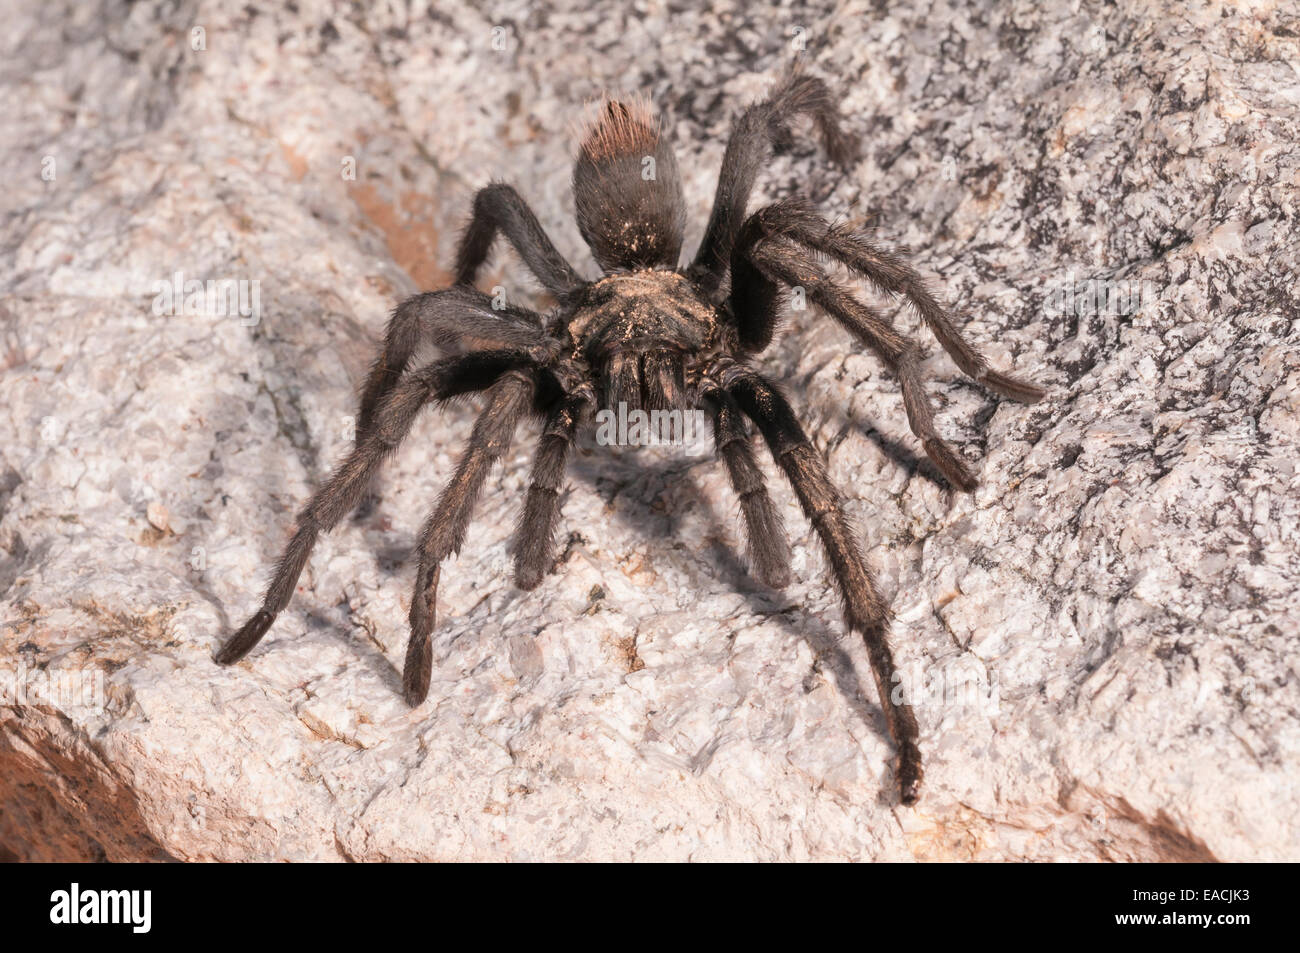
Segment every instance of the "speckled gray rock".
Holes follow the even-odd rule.
[[[1297,205],[1300,200],[1300,21],[1277,3],[829,3],[765,10],[758,4],[582,4],[412,5],[409,15],[299,0],[296,10],[235,4],[24,4],[1,39],[0,195],[0,588],[6,617],[0,649],[0,856],[48,859],[1300,859],[1299,676]],[[772,163],[760,199],[800,186],[833,218],[867,222],[933,278],[994,362],[1051,386],[1049,399],[1029,408],[999,400],[963,378],[927,336],[939,424],[983,474],[974,495],[950,494],[919,455],[894,381],[823,317],[798,312],[763,366],[786,381],[856,520],[896,617],[892,640],[918,698],[928,787],[915,810],[896,805],[888,740],[860,644],[846,636],[817,548],[786,486],[773,483],[796,547],[796,583],[774,594],[746,575],[735,501],[708,450],[609,450],[587,442],[570,471],[560,570],[530,595],[513,589],[505,547],[522,498],[536,426],[527,425],[490,479],[465,551],[445,568],[430,702],[411,712],[398,695],[415,534],[469,431],[474,403],[427,415],[381,478],[379,506],[321,542],[291,607],[254,655],[229,670],[211,663],[213,649],[249,613],[300,504],[347,446],[356,390],[389,310],[405,293],[442,284],[471,190],[498,175],[518,185],[566,256],[594,274],[569,215],[570,124],[602,89],[645,91],[668,113],[699,238],[731,117],[797,55],[837,85],[864,159],[845,175],[802,139]],[[185,280],[245,282],[245,308],[193,313],[159,287]],[[534,285],[504,252],[484,284],[537,304]]]

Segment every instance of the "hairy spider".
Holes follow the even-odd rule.
[[[882,292],[909,301],[962,371],[998,393],[1026,402],[1041,398],[1042,389],[997,372],[961,335],[914,270],[855,231],[829,225],[800,200],[789,199],[745,215],[754,180],[774,145],[787,140],[792,117],[810,115],[832,160],[846,167],[856,154],[856,140],[841,129],[831,92],[821,80],[794,69],[763,100],[742,112],[729,138],[706,234],[690,265],[678,267],[686,213],[674,154],[646,105],[608,101],[584,135],[573,174],[577,224],[603,274],[588,282],[559,254],[515,188],[496,183],[479,190],[456,256],[455,287],[411,296],[396,309],[362,392],[355,448],[303,508],[259,610],[220,650],[216,661],[233,664],[253,648],[287,605],[315,542],[361,501],[379,464],[400,445],[424,405],[472,392],[488,391],[467,447],[421,534],[403,682],[405,699],[415,707],[427,697],[432,665],[431,641],[440,564],[461,549],[476,498],[490,469],[505,451],[519,420],[532,412],[545,420],[524,506],[512,545],[516,584],[533,590],[553,565],[562,476],[579,427],[599,408],[706,410],[711,415],[716,444],[743,512],[754,575],[768,586],[783,587],[791,577],[787,537],[753,456],[746,417],[757,426],[825,547],[849,625],[865,639],[883,712],[899,754],[897,779],[903,803],[915,803],[923,775],[914,710],[892,694],[896,671],[887,639],[890,619],[826,468],[778,386],[754,369],[753,360],[771,343],[788,287],[795,287],[877,354],[898,379],[911,428],[947,481],[968,492],[977,482],[959,455],[936,433],[920,370],[920,348],[827,275],[818,258],[834,259]],[[549,316],[515,307],[499,308],[472,284],[500,231],[558,303]],[[415,369],[407,369],[418,346],[428,341],[453,354]]]

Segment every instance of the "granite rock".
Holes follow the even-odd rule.
[[[0,400],[0,857],[32,859],[334,859],[1299,860],[1300,545],[1297,206],[1300,202],[1300,19],[1274,2],[1048,2],[575,3],[267,5],[103,1],[20,5],[1,39]],[[527,424],[488,483],[464,552],[444,568],[430,701],[412,712],[399,697],[415,535],[471,429],[474,400],[426,415],[379,480],[377,505],[321,541],[292,605],[256,652],[230,669],[210,661],[217,644],[252,611],[298,507],[349,445],[357,389],[391,307],[412,291],[442,286],[473,189],[499,177],[516,184],[569,260],[595,275],[571,216],[572,124],[603,90],[644,92],[664,111],[683,173],[694,244],[703,230],[729,123],[795,57],[834,83],[863,157],[849,172],[830,166],[803,134],[772,160],[754,204],[800,189],[836,220],[868,225],[930,277],[992,361],[1051,388],[1030,408],[999,399],[963,377],[905,308],[888,313],[923,340],[940,426],[982,476],[973,495],[951,493],[918,451],[893,378],[816,311],[795,312],[762,366],[785,382],[844,496],[896,618],[891,638],[917,699],[928,785],[915,809],[897,805],[890,746],[861,644],[846,634],[814,537],[765,459],[795,549],[795,582],[773,593],[748,577],[735,500],[709,448],[581,448],[566,484],[559,569],[531,594],[513,588],[506,551],[538,428]],[[547,305],[516,259],[499,251],[484,282],[522,304]],[[236,283],[232,307],[197,307],[164,289],[192,280]]]

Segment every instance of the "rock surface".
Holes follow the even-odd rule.
[[[0,479],[0,671],[0,856],[36,859],[1300,859],[1300,554],[1297,206],[1300,201],[1300,19],[1274,2],[964,3],[660,4],[299,4],[21,4],[2,36]],[[227,670],[210,661],[218,642],[250,613],[301,503],[347,446],[356,390],[391,306],[413,290],[442,286],[472,190],[495,176],[514,181],[569,259],[595,274],[570,217],[571,124],[603,89],[645,91],[669,116],[698,239],[732,116],[797,55],[842,90],[841,110],[865,148],[852,172],[837,171],[802,136],[771,163],[754,204],[802,188],[833,218],[868,223],[933,279],[994,363],[1050,386],[1049,399],[1029,408],[998,399],[963,377],[922,330],[941,428],[979,469],[983,485],[971,496],[950,493],[918,454],[894,380],[824,317],[799,311],[763,366],[786,382],[844,494],[895,614],[895,654],[917,678],[928,788],[916,809],[897,806],[888,741],[861,645],[847,637],[813,537],[765,459],[796,550],[796,582],[772,593],[748,578],[735,501],[708,448],[612,451],[587,442],[569,474],[559,570],[530,595],[512,587],[506,553],[538,428],[527,424],[488,485],[465,549],[444,568],[430,702],[411,712],[398,695],[415,535],[470,430],[475,402],[426,415],[381,478],[379,505],[321,542],[290,609],[250,658]],[[175,276],[258,283],[247,314],[189,313],[155,288]],[[501,251],[483,285],[544,307],[516,259]]]

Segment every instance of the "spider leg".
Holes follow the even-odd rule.
[[[740,407],[758,425],[776,461],[787,476],[805,512],[822,541],[843,599],[848,625],[864,636],[883,713],[900,758],[897,776],[903,804],[916,803],[923,775],[917,721],[911,706],[895,695],[896,669],[887,639],[889,614],[863,558],[838,495],[827,474],[824,463],[808,441],[789,404],[774,385],[754,372],[738,371],[727,388]]]
[[[779,589],[790,583],[790,555],[788,541],[782,521],[767,491],[763,476],[756,463],[744,424],[741,410],[729,393],[720,389],[711,389],[702,396],[712,410],[716,448],[726,466],[732,487],[739,499],[746,527],[752,568],[757,579],[769,587]]]
[[[760,243],[748,253],[747,259],[765,278],[804,288],[809,299],[821,307],[882,358],[899,381],[910,426],[922,443],[927,454],[951,484],[965,491],[973,490],[978,482],[957,453],[938,434],[934,427],[933,412],[921,378],[918,346],[895,331],[886,320],[830,279],[825,272],[808,254],[784,239],[772,239]],[[744,326],[748,316],[738,311],[742,341],[748,336]]]
[[[559,489],[580,420],[592,401],[586,394],[576,393],[563,397],[550,413],[536,450],[530,483],[523,511],[512,542],[516,585],[523,590],[532,590],[538,586],[554,562],[554,536],[559,514]]]
[[[456,282],[462,285],[473,285],[478,269],[487,258],[498,232],[503,232],[529,269],[553,295],[561,296],[582,284],[582,280],[569,263],[556,249],[530,208],[514,187],[498,182],[479,189],[474,198],[472,216],[461,238],[457,253]]]
[[[260,609],[220,649],[214,659],[221,664],[230,664],[245,656],[262,638],[282,610],[288,605],[298,579],[321,533],[331,530],[359,501],[380,463],[400,446],[421,409],[432,400],[444,400],[457,395],[485,389],[510,369],[531,366],[531,358],[521,352],[493,351],[446,358],[431,363],[409,374],[383,398],[374,417],[374,425],[358,437],[357,445],[298,514],[295,531],[281,557]]]
[[[511,307],[495,308],[489,296],[471,287],[454,287],[410,296],[396,308],[387,326],[384,342],[370,370],[362,391],[357,432],[358,443],[373,423],[377,408],[408,367],[420,343],[429,342],[444,349],[475,350],[487,348],[529,351],[542,364],[559,351],[560,344],[543,332],[541,316],[529,310]]]
[[[466,448],[434,511],[425,523],[418,546],[419,566],[409,615],[410,633],[403,675],[404,695],[409,705],[417,706],[427,697],[432,667],[431,633],[436,620],[436,596],[441,562],[449,556],[458,553],[463,543],[474,507],[488,472],[508,447],[518,422],[530,409],[535,386],[532,376],[519,370],[503,374],[492,388],[488,405],[479,415]]]
[[[834,258],[866,278],[882,292],[903,297],[918,313],[946,351],[964,373],[998,393],[1021,402],[1035,402],[1045,395],[1044,388],[991,369],[986,357],[965,340],[947,312],[932,296],[920,275],[906,263],[850,229],[832,226],[798,199],[772,205],[758,211],[746,223],[745,236],[751,244],[773,235],[782,235],[793,241]]]
[[[822,80],[792,68],[766,99],[746,109],[735,123],[724,154],[713,206],[704,237],[690,268],[692,276],[708,291],[714,291],[721,283],[732,248],[738,235],[759,169],[770,154],[773,144],[789,137],[788,123],[799,113],[810,114],[818,127],[823,145],[832,160],[846,168],[857,154],[857,139],[841,129],[834,95]]]

